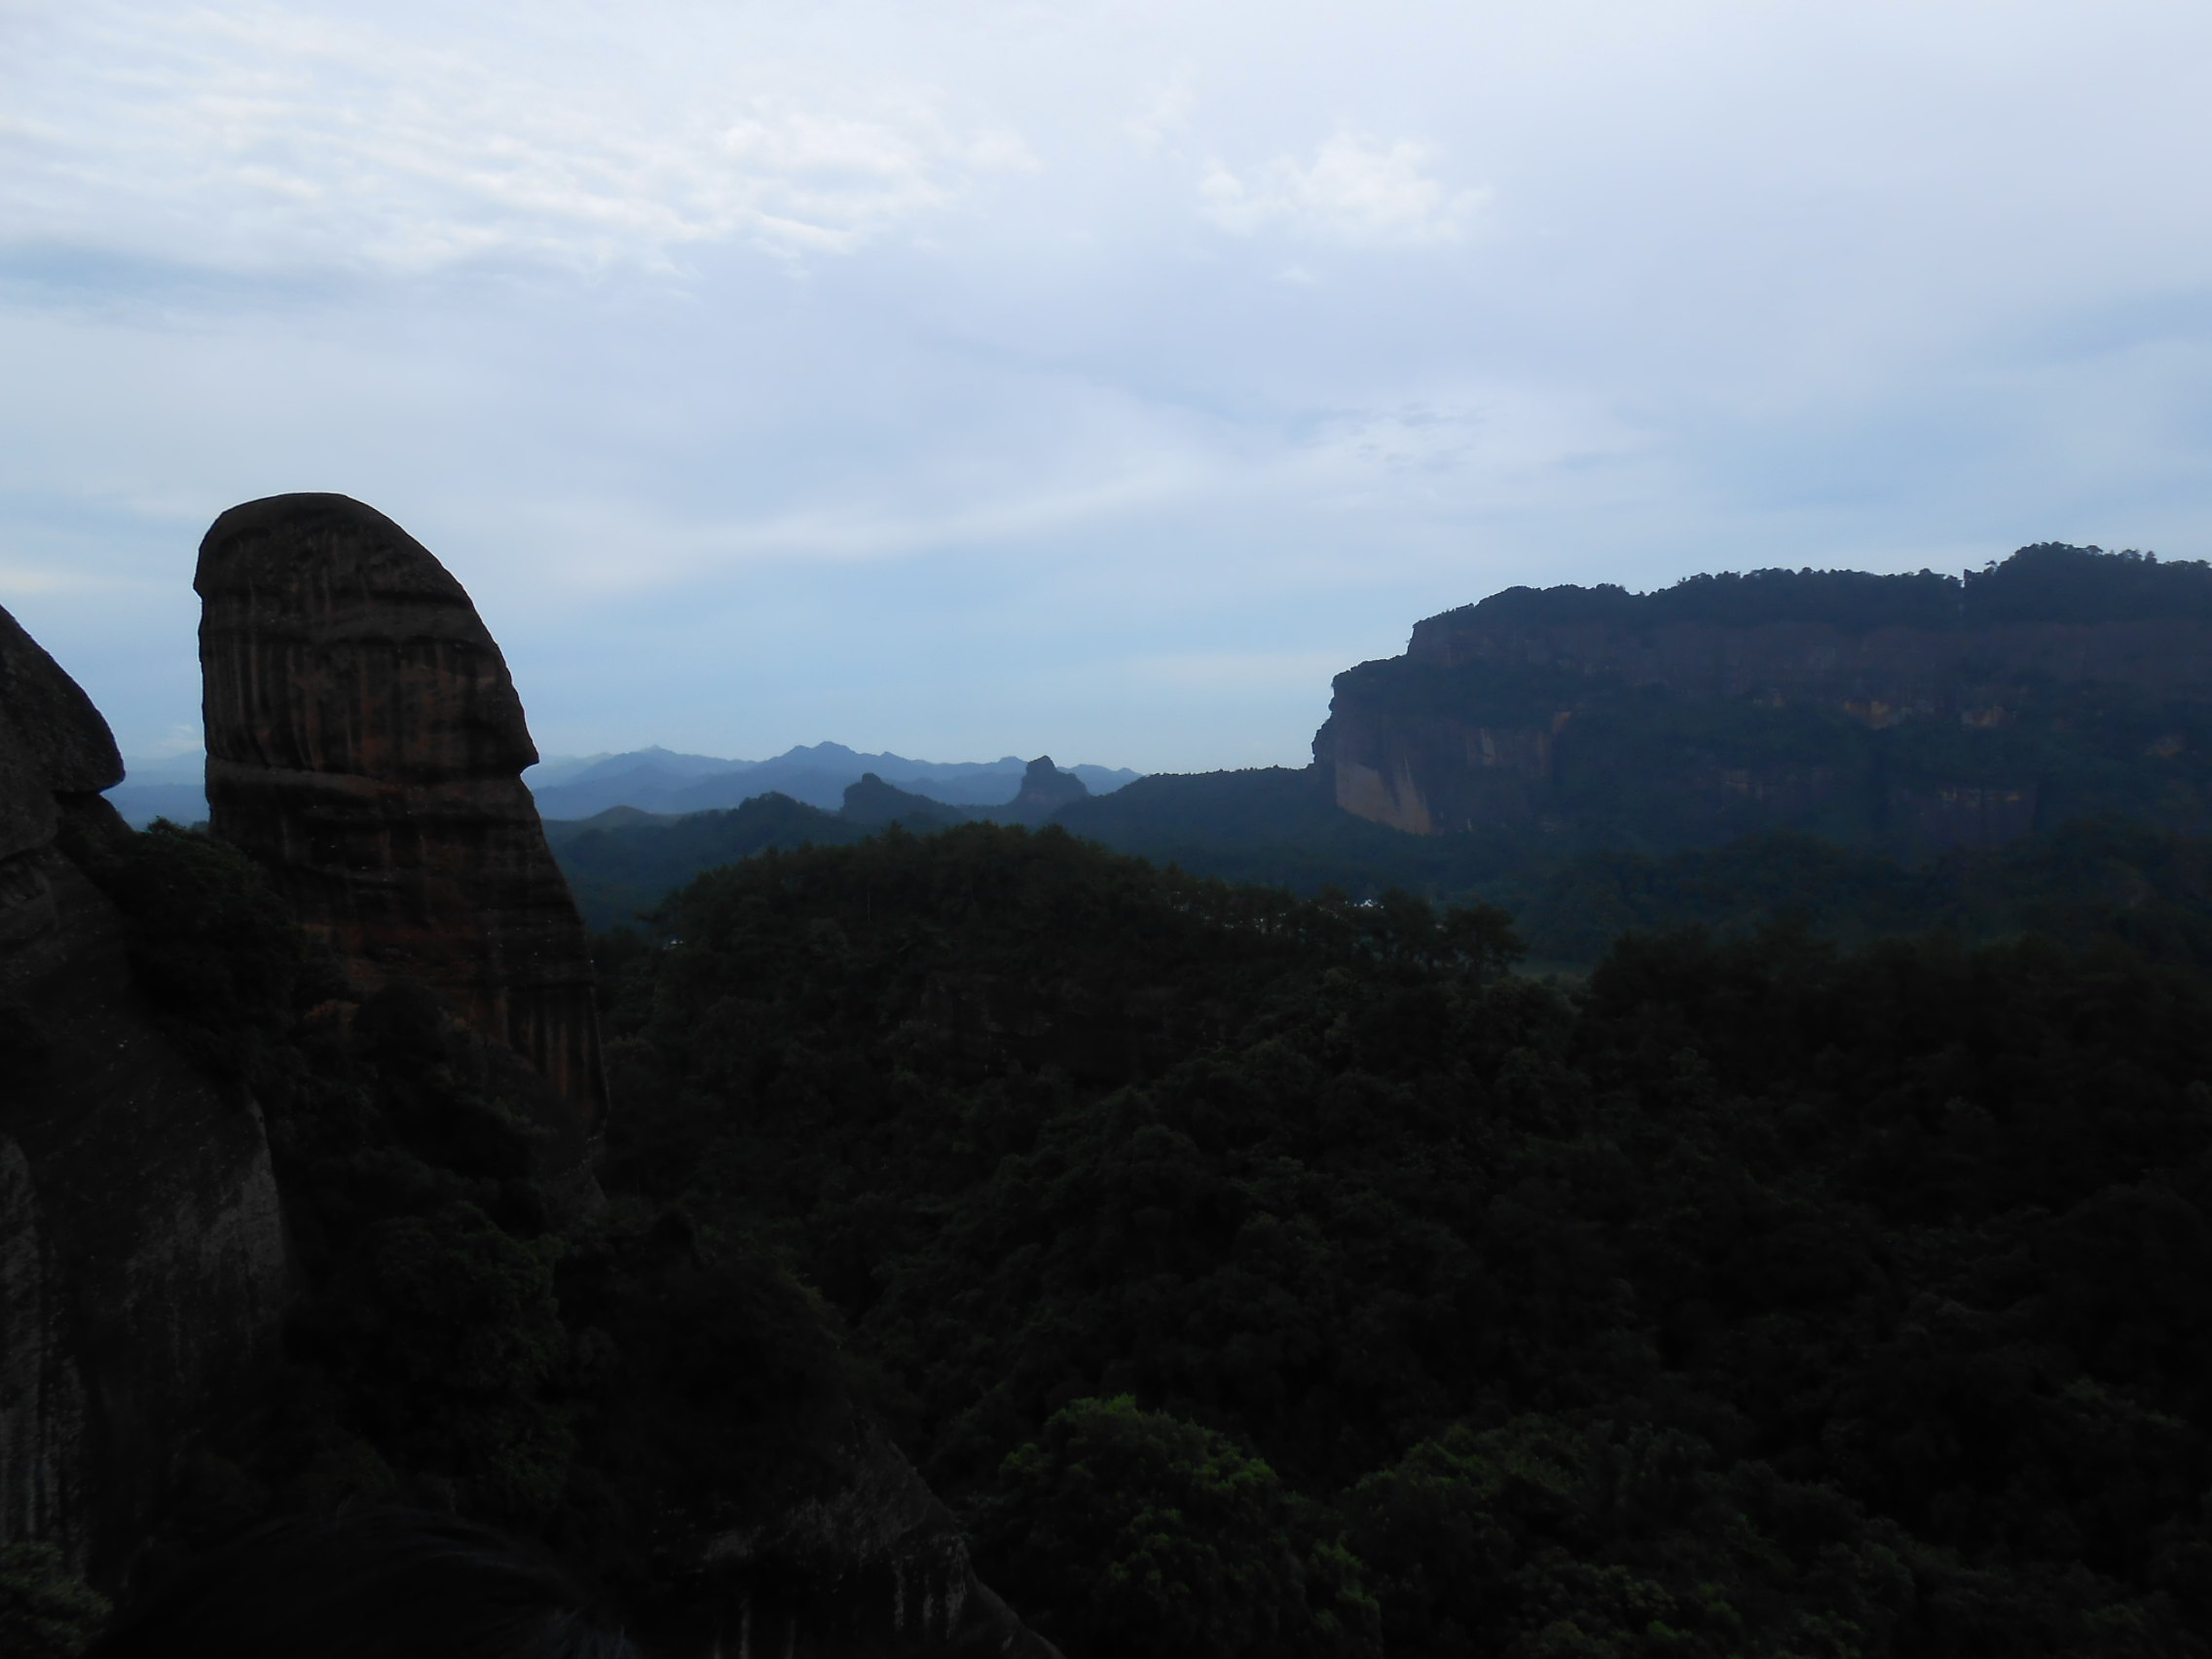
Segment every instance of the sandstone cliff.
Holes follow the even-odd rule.
[[[603,1121],[606,1093],[585,933],[519,773],[537,758],[505,663],[460,583],[421,545],[383,514],[340,495],[290,495],[245,503],[221,515],[203,541],[195,586],[204,602],[201,631],[211,831],[263,863],[309,930],[333,943],[363,991],[394,978],[424,981],[470,1025],[520,1052],[567,1102],[579,1145]]]
[[[1998,843],[2075,815],[2120,812],[2197,830],[2212,821],[2212,574],[2202,568],[2046,544],[1965,578],[1778,571],[1693,580],[1649,596],[1605,589],[1514,590],[1416,624],[1406,655],[1346,673],[1313,749],[1346,811],[1411,832],[1430,834],[1503,827],[1675,845],[1784,826],[1907,851]]]
[[[166,1502],[180,1457],[273,1344],[288,1284],[287,1253],[267,1144],[251,1103],[224,1097],[168,1045],[133,986],[120,916],[85,872],[125,830],[97,793],[123,776],[110,732],[82,690],[0,609],[0,1543],[33,1537],[59,1544],[73,1568],[110,1579],[123,1567]]]

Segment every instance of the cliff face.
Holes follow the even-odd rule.
[[[1314,750],[1344,810],[1413,833],[1433,834],[1508,825],[1666,845],[1787,826],[1902,850],[1996,844],[2071,816],[2114,811],[2199,830],[2212,821],[2212,571],[2046,544],[1965,579],[1779,571],[1693,580],[1649,596],[1609,589],[1515,590],[1417,624],[1405,655],[1344,674]]]
[[[267,866],[306,926],[334,944],[362,990],[398,977],[424,981],[465,1021],[523,1055],[568,1103],[573,1153],[604,1119],[606,1094],[585,934],[519,773],[537,758],[505,663],[462,588],[430,553],[381,513],[340,495],[292,495],[246,503],[221,515],[203,541],[195,586],[204,602],[201,633],[211,830]]]
[[[290,1273],[267,1143],[251,1104],[223,1097],[165,1041],[133,986],[120,917],[85,872],[108,841],[129,832],[97,794],[123,776],[110,732],[81,689],[0,609],[0,1543],[32,1536],[59,1544],[74,1568],[112,1577],[135,1548],[168,1496],[180,1456],[274,1342]]]

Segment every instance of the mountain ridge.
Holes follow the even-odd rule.
[[[994,808],[1010,805],[1019,793],[1027,761],[1013,754],[988,761],[929,761],[885,752],[872,755],[829,741],[796,747],[760,761],[678,753],[659,746],[581,756],[550,756],[526,770],[524,781],[546,819],[568,822],[589,819],[620,805],[671,819],[697,811],[733,809],[749,798],[778,793],[831,813],[841,809],[845,788],[870,772],[892,786],[950,806]],[[203,755],[126,757],[126,779],[108,792],[108,799],[134,829],[160,818],[190,825],[206,819]],[[1144,775],[1130,768],[1083,763],[1058,769],[1079,776],[1091,795],[1107,794]]]

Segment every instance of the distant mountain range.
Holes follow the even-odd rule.
[[[834,742],[796,747],[771,759],[753,761],[678,754],[659,748],[609,756],[546,760],[525,774],[543,817],[552,820],[587,819],[617,805],[666,816],[734,807],[744,800],[774,793],[830,812],[842,808],[846,788],[871,773],[894,788],[951,805],[998,806],[1010,803],[1020,789],[1027,761],[1013,756],[982,762],[934,762],[885,753],[864,754]],[[1130,769],[1080,764],[1059,769],[1080,777],[1092,795],[1109,793],[1142,775]]]
[[[126,782],[105,793],[108,800],[133,828],[142,829],[160,817],[184,826],[202,822],[209,816],[204,792],[204,755],[198,750],[171,756],[126,758]]]
[[[843,790],[841,807],[834,814],[777,792],[752,796],[736,806],[662,816],[621,804],[585,819],[547,819],[544,829],[588,926],[596,930],[631,924],[671,891],[705,870],[777,848],[848,844],[895,827],[921,835],[978,821],[1038,828],[1093,799],[1081,779],[1043,756],[1028,763],[1012,799],[978,806],[953,804],[896,787],[869,771]],[[1388,839],[1405,839],[1391,831],[1361,824],[1358,830]]]
[[[1000,807],[1015,800],[1028,763],[1012,755],[989,762],[941,762],[860,752],[827,741],[757,761],[681,754],[657,747],[611,755],[550,757],[524,774],[546,820],[581,820],[623,806],[663,817],[734,807],[750,798],[777,793],[827,811],[840,810],[846,789],[868,773],[901,791],[955,806]],[[186,825],[206,819],[203,755],[129,759],[128,777],[106,796],[132,826],[141,828],[161,816]],[[1091,795],[1107,794],[1143,775],[1133,770],[1082,763],[1058,769],[1080,778]]]

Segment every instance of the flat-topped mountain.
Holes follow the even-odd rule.
[[[1331,715],[1313,744],[1341,807],[1362,818],[1423,835],[1514,825],[1588,832],[1632,844],[1690,844],[1764,828],[1803,828],[1844,842],[1912,849],[1993,844],[2072,817],[2118,812],[2193,830],[2212,822],[2212,566],[2046,542],[1963,577],[1779,570],[1695,577],[1649,595],[1609,587],[1516,588],[1418,623],[1404,656],[1361,665],[1337,678]]]

